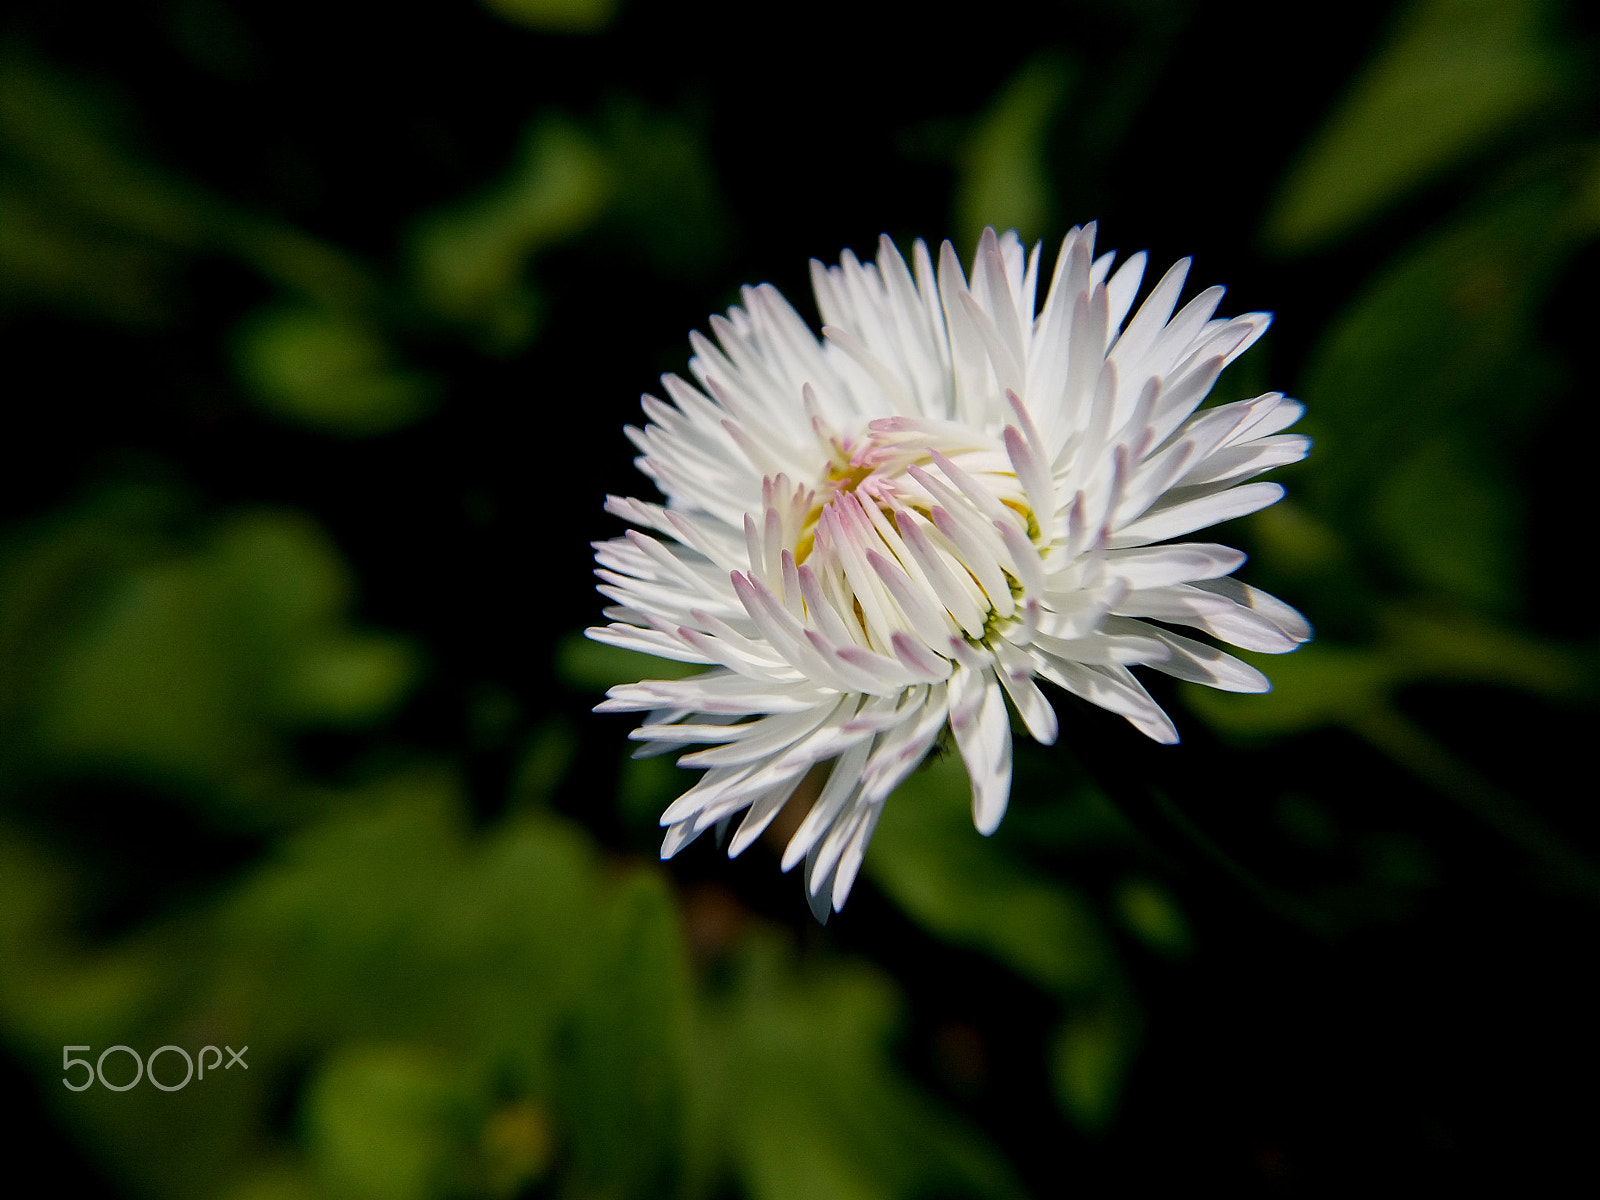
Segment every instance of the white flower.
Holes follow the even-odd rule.
[[[1309,624],[1291,607],[1230,577],[1246,556],[1220,544],[1168,540],[1275,503],[1282,487],[1249,479],[1307,454],[1308,439],[1283,433],[1303,407],[1277,393],[1197,411],[1221,370],[1267,329],[1267,314],[1212,319],[1224,289],[1210,287],[1172,316],[1189,262],[1171,268],[1124,326],[1145,269],[1142,252],[1111,273],[1113,254],[1093,258],[1094,225],[1068,233],[1036,315],[1039,248],[1027,255],[1015,234],[983,233],[969,283],[948,241],[935,270],[925,244],[915,243],[911,270],[886,236],[874,265],[845,252],[839,267],[811,266],[824,328],[821,342],[772,285],[744,289],[744,305],[710,320],[716,343],[691,333],[693,385],[671,374],[662,379],[670,403],[645,395],[646,428],[626,430],[667,505],[611,496],[607,509],[657,536],[636,532],[595,546],[610,625],[587,631],[596,640],[710,668],[687,678],[616,686],[596,711],[645,711],[642,754],[698,747],[677,761],[706,773],[663,813],[665,859],[706,830],[746,811],[727,849],[736,856],[768,826],[813,765],[833,761],[826,783],[786,847],[784,871],[805,859],[808,892],[819,918],[843,906],[885,802],[949,725],[970,777],[977,830],[993,833],[1007,807],[1011,775],[1010,703],[1033,739],[1053,743],[1058,721],[1040,678],[1123,716],[1157,742],[1176,742],[1176,728],[1128,669],[1136,664],[1230,691],[1267,691],[1269,683],[1253,666],[1166,627],[1187,626],[1249,650],[1283,653],[1310,638]]]

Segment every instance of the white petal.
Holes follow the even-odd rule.
[[[1241,481],[1275,467],[1301,461],[1310,450],[1310,439],[1304,435],[1284,434],[1271,436],[1241,445],[1227,446],[1214,452],[1190,469],[1181,480],[1184,486]]]
[[[1128,627],[1137,627],[1139,636],[1156,639],[1168,647],[1171,652],[1168,658],[1147,662],[1154,669],[1181,679],[1232,692],[1257,693],[1270,691],[1270,681],[1259,670],[1220,650],[1158,627],[1131,620],[1114,619],[1115,623],[1108,622],[1108,631]]]
[[[836,760],[824,788],[786,846],[781,865],[783,871],[788,872],[803,858],[807,856],[830,827],[840,811],[860,787],[862,770],[872,749],[872,739],[863,739]]]
[[[1182,543],[1109,551],[1105,558],[1105,569],[1109,576],[1123,580],[1130,589],[1150,588],[1211,578],[1233,573],[1247,558],[1241,551],[1213,543]]]
[[[836,912],[842,909],[857,876],[868,844],[881,815],[882,808],[881,804],[863,804],[861,813],[856,819],[835,871],[831,892],[832,906]]]
[[[753,803],[730,841],[727,852],[730,858],[737,857],[764,832],[791,797],[797,784],[797,780],[779,785]]]
[[[1174,744],[1179,740],[1177,730],[1165,713],[1124,667],[1085,665],[1046,655],[1036,662],[1040,674],[1084,699],[1124,717],[1153,739],[1164,744]]]
[[[948,714],[946,690],[940,686],[930,690],[925,701],[919,704],[911,716],[895,729],[881,736],[862,772],[862,794],[869,799],[880,800],[888,796],[922,762],[944,725]]]
[[[1016,708],[1031,736],[1042,745],[1053,745],[1058,735],[1058,721],[1050,702],[1033,682],[1030,666],[1025,656],[1005,643],[1000,643],[995,649],[1000,668],[997,672],[997,677]]]
[[[665,834],[660,852],[660,858],[664,861],[673,857],[685,846],[694,840],[702,831],[694,829],[691,822],[686,820],[670,826]]]
[[[1232,600],[1242,609],[1272,625],[1292,644],[1289,649],[1312,639],[1312,629],[1305,617],[1291,606],[1265,592],[1231,578],[1221,578],[1195,583],[1195,587]],[[1253,648],[1242,642],[1234,642],[1246,648]]]
[[[963,670],[952,676],[951,727],[971,781],[974,824],[986,837],[997,829],[1008,805],[1012,765],[1011,735],[1005,705],[1000,686],[992,674]]]
[[[1280,500],[1285,492],[1280,484],[1258,481],[1215,494],[1202,496],[1165,507],[1154,507],[1142,517],[1112,533],[1107,547],[1115,549],[1161,541],[1260,510]]]

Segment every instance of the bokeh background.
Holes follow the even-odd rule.
[[[0,1049],[8,1178],[46,1178],[60,1195],[165,1198],[888,1200],[1094,1196],[1209,1183],[1235,1195],[1330,1195],[1593,1171],[1600,851],[1592,768],[1598,643],[1581,579],[1593,552],[1600,147],[1594,7],[1532,0],[1416,0],[1302,8],[1255,0],[1065,0],[974,9],[581,0],[424,0],[404,6],[273,0],[20,1],[0,17]],[[663,868],[655,817],[690,777],[661,759],[629,760],[625,719],[589,715],[604,686],[656,670],[578,636],[598,615],[588,542],[618,533],[602,495],[647,492],[620,428],[742,282],[773,281],[810,315],[806,261],[920,236],[970,250],[988,222],[1049,242],[1098,217],[1101,247],[1196,259],[1193,284],[1228,283],[1227,311],[1274,310],[1274,330],[1217,385],[1221,401],[1281,388],[1306,400],[1314,454],[1281,476],[1290,498],[1218,535],[1252,551],[1244,576],[1304,609],[1320,636],[1267,669],[1276,691],[1244,698],[1153,684],[1185,735],[1170,749],[1063,695],[1061,746],[1020,744],[1012,811],[995,839],[974,834],[955,757],[933,760],[893,800],[846,913],[819,928],[767,842],[730,864],[706,839]],[[62,1047],[249,1045],[247,1063],[173,1091],[63,1088]]]

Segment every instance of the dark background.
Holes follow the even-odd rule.
[[[1588,775],[1596,654],[1582,604],[1595,427],[1588,364],[1600,203],[1592,12],[1524,0],[1342,5],[1323,14],[1264,3],[1085,0],[935,16],[922,7],[547,3],[389,7],[182,0],[126,5],[8,4],[0,21],[0,334],[9,420],[0,485],[1,1026],[12,1172],[94,1195],[783,1195],[784,1160],[722,1127],[641,1150],[604,1128],[728,1101],[747,1053],[796,1155],[846,1166],[792,1195],[1093,1195],[1200,1182],[1270,1196],[1590,1176],[1599,838]],[[1149,746],[1120,721],[1062,696],[1063,745],[1020,748],[1014,811],[993,843],[939,822],[883,829],[846,913],[821,930],[764,844],[732,864],[705,844],[656,869],[654,817],[686,781],[620,763],[629,721],[588,715],[602,688],[645,668],[573,638],[599,615],[589,542],[618,533],[604,494],[648,494],[620,428],[742,282],[773,281],[811,319],[806,260],[949,236],[966,257],[986,222],[1053,244],[1071,224],[1099,218],[1101,247],[1196,259],[1192,288],[1225,281],[1227,311],[1274,310],[1272,334],[1217,386],[1224,401],[1278,387],[1306,400],[1317,449],[1283,477],[1290,499],[1220,535],[1253,553],[1244,575],[1306,611],[1319,640],[1268,670],[1272,697],[1209,697],[1151,683],[1185,734],[1181,748]],[[473,980],[513,955],[535,987],[554,962],[470,884],[483,935],[458,939],[461,995],[436,1013],[402,982],[457,970],[396,934],[321,1001],[318,950],[253,982],[243,894],[342,820],[387,820],[375,795],[422,772],[474,847],[535,827],[595,864],[556,940],[621,967],[582,966],[547,1055],[476,1033]],[[197,1045],[200,1027],[255,1034],[253,1092],[200,1120],[148,1087],[94,1103],[55,1082],[61,1044]],[[824,1005],[794,1026],[793,1063],[838,1052],[842,1100],[717,1029],[773,1027],[858,970],[899,1013],[856,1051]],[[722,1070],[691,1049],[645,1087],[622,1037],[584,1030],[605,996],[679,997],[671,1037],[739,1048]],[[939,763],[890,806],[952,808]],[[649,953],[606,924],[641,894]],[[784,962],[788,992],[738,983],[764,953]],[[387,1131],[428,1160],[410,1175],[383,1171]],[[327,928],[407,929],[404,870],[391,913]],[[679,963],[633,988],[630,962]],[[920,1137],[967,1149],[918,1163]]]

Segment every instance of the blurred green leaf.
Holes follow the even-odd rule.
[[[566,1074],[565,1107],[571,1139],[570,1186],[581,1195],[668,1197],[682,1191],[677,1168],[685,1161],[684,1144],[688,1136],[686,1082],[690,1050],[691,1010],[686,955],[676,910],[660,876],[639,872],[624,880],[601,922],[593,970],[577,1007]]]
[[[518,158],[506,176],[472,201],[423,217],[412,230],[410,252],[417,293],[435,312],[449,320],[476,327],[486,349],[504,354],[525,344],[535,333],[539,305],[524,276],[531,255],[584,229],[596,221],[613,194],[612,168],[592,137],[565,118],[551,114],[536,120],[528,129]]]
[[[514,811],[545,806],[549,803],[556,789],[566,777],[576,756],[576,731],[564,719],[554,718],[537,729],[522,751],[508,788],[508,806]]]
[[[180,1044],[192,1053],[218,1032],[206,1015],[194,1020],[194,1000],[205,984],[201,963],[214,946],[203,923],[177,919],[106,945],[91,943],[79,928],[85,900],[97,884],[94,874],[37,835],[0,821],[0,962],[0,1023],[9,1053],[27,1060],[41,1080],[59,1086],[62,1045],[89,1045],[91,1062],[110,1047],[124,1045],[144,1057],[163,1045]],[[212,1075],[169,1094],[144,1084],[122,1095],[97,1087],[79,1094],[40,1089],[57,1120],[97,1157],[107,1178],[127,1189],[182,1198],[209,1194],[248,1141],[264,1101],[256,1078],[235,1070],[226,1088]],[[170,1051],[159,1057],[157,1078],[173,1084],[186,1072],[180,1056]],[[134,1073],[127,1052],[116,1052],[105,1063],[110,1077],[126,1079]],[[173,1014],[182,1012],[191,1019],[180,1026]]]
[[[1166,889],[1150,879],[1136,876],[1122,880],[1114,892],[1113,903],[1118,918],[1124,927],[1152,949],[1171,957],[1180,958],[1188,955],[1193,947],[1189,924],[1182,910]]]
[[[65,1040],[249,1044],[251,1072],[217,1079],[214,1092],[99,1094],[97,1108],[75,1099],[69,1122],[98,1143],[116,1175],[166,1195],[393,1198],[479,1194],[509,1197],[557,1170],[561,1194],[638,1198],[703,1197],[730,1183],[753,1200],[922,1197],[936,1191],[1003,1199],[1022,1195],[1001,1157],[916,1090],[891,1060],[899,1004],[890,982],[865,967],[801,962],[775,935],[755,928],[735,946],[723,980],[708,994],[691,977],[676,908],[658,872],[634,870],[607,882],[591,844],[570,825],[546,818],[513,818],[482,834],[472,833],[458,783],[444,770],[421,768],[375,780],[296,832],[219,899],[142,943],[143,985],[106,992],[94,1024],[73,1024],[91,1011],[76,995],[90,960],[110,964],[118,955],[69,951],[61,967],[46,967],[69,910],[72,881],[0,825],[0,898],[26,901],[0,911],[1,1009],[12,1045],[22,1035],[47,1074]],[[251,1135],[286,1093],[297,1102],[298,1155],[263,1161]],[[185,1135],[204,1138],[205,1154],[168,1152]],[[303,1092],[293,1082],[305,1063],[312,1069]]]
[[[70,205],[76,216],[176,247],[197,248],[204,243],[218,215],[216,204],[198,190],[144,161],[126,148],[128,113],[96,85],[68,76],[10,42],[0,60],[0,153],[12,159],[33,184]]]
[[[618,7],[618,0],[483,0],[485,7],[504,19],[541,32],[579,34],[598,33],[609,24]]]
[[[99,1046],[113,1044],[127,1013],[145,1010],[159,987],[160,965],[141,949],[90,956],[79,953],[70,929],[79,915],[83,882],[80,872],[8,822],[0,823],[0,960],[7,966],[0,974],[0,1015],[10,1047],[59,1065],[60,1045],[100,1036]]]
[[[34,765],[67,772],[109,770],[237,797],[257,795],[281,776],[279,736],[312,726],[367,724],[391,712],[418,675],[417,657],[408,644],[392,636],[352,631],[346,624],[351,585],[347,569],[320,529],[299,513],[266,511],[236,514],[215,524],[197,545],[184,549],[145,528],[137,510],[120,513],[114,505],[70,523],[40,530],[18,557],[0,561],[0,643],[18,648],[36,639],[48,651],[32,661],[17,661],[21,691],[7,700],[28,734],[10,750]],[[116,532],[127,525],[145,541],[131,556]],[[64,544],[84,547],[57,563]]]
[[[268,728],[249,711],[256,690],[236,673],[225,629],[231,597],[217,595],[217,579],[200,564],[180,563],[152,567],[123,581],[96,624],[61,659],[52,689],[42,700],[43,752],[62,767],[104,768],[114,764],[140,774],[150,773],[211,782],[266,757],[270,750]]]
[[[13,42],[0,49],[0,276],[0,298],[16,303],[42,302],[96,317],[137,325],[155,324],[170,316],[169,288],[177,249],[191,249],[202,243],[214,217],[211,205],[199,194],[122,148],[125,115],[113,99],[45,64]]]
[[[662,837],[659,818],[671,802],[689,788],[698,777],[692,772],[678,767],[673,756],[649,756],[642,758],[627,757],[620,766],[618,778],[618,810],[630,829],[655,841]]]
[[[1237,695],[1194,686],[1181,689],[1187,706],[1215,729],[1239,738],[1262,738],[1297,733],[1343,723],[1348,717],[1384,703],[1399,677],[1397,667],[1382,650],[1349,648],[1325,640],[1300,647],[1294,654],[1270,659],[1239,655],[1271,670],[1272,692],[1250,697],[1256,703],[1244,704]]]
[[[1043,236],[1052,228],[1054,197],[1046,160],[1047,136],[1074,76],[1070,65],[1054,54],[1042,54],[1025,65],[1011,78],[979,118],[961,153],[959,180],[954,201],[954,225],[967,246],[975,244],[984,226],[992,225],[1002,231],[1015,228],[1026,243]]]
[[[318,1194],[308,1173],[288,1164],[273,1163],[236,1179],[221,1194],[224,1200],[318,1200]]]
[[[1309,410],[1303,427],[1316,438],[1315,469],[1303,472],[1300,493],[1321,519],[1358,541],[1364,524],[1412,581],[1487,606],[1508,604],[1516,586],[1515,494],[1502,475],[1479,465],[1503,460],[1508,440],[1524,437],[1541,412],[1555,380],[1534,339],[1538,307],[1564,261],[1587,234],[1575,203],[1583,180],[1570,162],[1485,199],[1382,270],[1359,298],[1330,326],[1313,353],[1301,385]]]
[[[1389,41],[1381,48],[1288,177],[1265,223],[1264,237],[1271,247],[1286,252],[1305,251],[1340,235],[1419,186],[1480,152],[1562,94],[1571,63],[1549,28],[1545,0],[1415,0],[1403,12]]]
[[[427,944],[428,928],[449,925],[455,914],[446,894],[459,869],[466,823],[458,786],[445,771],[416,769],[374,781],[324,808],[324,818],[300,830],[235,886],[219,906],[216,918],[229,960],[224,967],[253,980],[259,1022],[254,1041],[278,1054],[348,1037],[374,1043],[405,1040],[417,1033],[412,1023],[437,1004],[438,991],[451,981],[419,978],[418,943]]]
[[[599,135],[614,177],[607,224],[660,272],[691,278],[706,278],[718,270],[725,257],[733,222],[718,185],[717,166],[711,154],[703,115],[653,111],[635,100],[615,100],[606,108]]]
[[[218,244],[264,277],[329,314],[368,314],[364,319],[353,315],[343,318],[356,326],[392,305],[381,282],[358,258],[335,246],[312,237],[293,226],[245,212],[231,211],[218,229]]]
[[[1061,881],[1046,877],[1010,855],[999,841],[978,836],[970,820],[970,785],[959,758],[952,754],[931,760],[904,783],[887,806],[863,869],[910,918],[940,939],[986,953],[1065,1002],[1065,1017],[1051,1049],[1052,1070],[1063,1112],[1083,1130],[1099,1131],[1111,1120],[1139,1035],[1139,1024],[1108,937],[1093,909],[1077,891]],[[1116,897],[1119,915],[1136,933],[1165,953],[1182,954],[1188,947],[1187,925],[1172,899],[1154,883],[1137,879]]]
[[[1528,347],[1537,305],[1562,260],[1579,242],[1571,215],[1575,180],[1544,178],[1481,202],[1380,270],[1362,294],[1327,329],[1312,355],[1300,388],[1309,405],[1306,424],[1319,434],[1315,472],[1307,472],[1306,486],[1324,496],[1330,489],[1351,490],[1370,481],[1371,467],[1449,423],[1469,429],[1501,429],[1514,422],[1530,399],[1522,388],[1507,391],[1508,369]]]
[[[1486,683],[1516,688],[1555,698],[1573,698],[1595,687],[1594,672],[1583,653],[1486,621],[1450,611],[1393,607],[1380,611],[1380,637],[1372,646],[1351,647],[1324,640],[1305,645],[1291,655],[1271,656],[1241,652],[1241,656],[1270,672],[1273,692],[1248,697],[1187,684],[1181,690],[1189,707],[1219,731],[1245,739],[1278,736],[1334,725],[1358,725],[1373,713],[1387,710],[1398,689],[1421,682]]]
[[[1503,612],[1513,607],[1520,592],[1519,534],[1521,513],[1517,490],[1497,460],[1462,446],[1456,438],[1446,435],[1427,441],[1388,470],[1371,502],[1374,531],[1411,579],[1433,592],[1477,609]]]
[[[466,1190],[463,1165],[485,1105],[474,1080],[457,1065],[429,1048],[400,1046],[348,1047],[340,1051],[323,1065],[310,1088],[305,1107],[306,1136],[315,1175],[326,1194],[360,1200],[422,1200]]]
[[[1093,1006],[1075,1010],[1057,1029],[1050,1051],[1051,1076],[1059,1104],[1078,1127],[1094,1133],[1105,1129],[1115,1112],[1125,1080],[1140,1040],[1140,1020],[1129,999],[1114,992]]]
[[[165,530],[176,506],[172,495],[160,488],[112,487],[86,496],[79,504],[0,535],[0,719],[0,735],[8,740],[30,738],[37,718],[37,698],[44,679],[55,671],[60,652],[82,622],[94,614],[105,597],[107,578],[167,549]],[[7,753],[0,754],[0,774],[25,755],[25,745],[7,745]]]
[[[136,147],[130,111],[100,84],[69,76],[11,42],[0,52],[0,167],[7,185],[0,200],[0,267],[5,267],[5,290],[124,321],[147,323],[165,314],[164,278],[176,253],[227,251],[282,286],[335,310],[374,305],[381,290],[364,266],[348,254],[271,218],[258,216],[152,162]]]
[[[170,316],[168,289],[174,259],[162,249],[103,229],[85,228],[19,190],[0,185],[0,306],[20,305],[41,302],[73,312],[132,325],[154,325]]]
[[[599,885],[592,851],[574,830],[547,818],[518,816],[482,840],[469,840],[460,786],[445,772],[418,770],[376,782],[298,836],[242,886],[224,909],[228,943],[242,955],[235,967],[263,990],[258,1041],[284,1050],[332,1039],[409,1040],[423,1038],[491,1065],[522,1094],[545,1095],[554,1087],[552,1049],[596,950],[593,922]]]
[[[1576,699],[1594,690],[1598,664],[1592,654],[1491,620],[1426,608],[1394,607],[1381,612],[1383,642],[1411,679],[1426,677],[1450,682],[1497,683],[1555,699]]]
[[[785,962],[771,939],[751,938],[736,965],[724,1026],[714,1027],[713,1038],[731,1050],[729,1094],[720,1126],[730,1145],[742,1191],[753,1200],[893,1200],[937,1194],[989,1197],[1020,1197],[1020,1188],[994,1151],[919,1095],[891,1065],[886,1047],[897,1018],[895,996],[885,980],[864,969],[819,964],[801,973]]]
[[[238,370],[246,389],[264,410],[283,420],[324,432],[351,437],[388,433],[417,421],[432,408],[438,386],[426,377],[397,368],[388,345],[375,330],[353,319],[299,304],[281,304],[258,311],[237,330],[235,354]]]
[[[484,1128],[482,1147],[485,1185],[489,1196],[499,1200],[522,1194],[548,1171],[552,1163],[554,1144],[549,1115],[543,1106],[531,1099],[523,1098],[504,1103],[494,1112]]]
[[[1280,797],[1275,814],[1276,822],[1289,836],[1302,845],[1325,853],[1333,851],[1339,844],[1342,836],[1338,823],[1326,808],[1307,795],[1291,791]]]
[[[1362,856],[1371,874],[1392,888],[1408,890],[1425,888],[1437,883],[1437,866],[1426,847],[1414,838],[1405,835],[1390,833],[1370,834],[1362,848]]]
[[[1027,739],[1014,742],[1013,793],[1027,802],[1011,805],[993,840],[1008,852],[1022,858],[1102,853],[1135,845],[1141,840],[1125,815],[1093,781],[1081,764],[1068,756]]]
[[[913,920],[944,940],[987,953],[1055,995],[1067,996],[1097,985],[1111,967],[1102,931],[1088,904],[1067,885],[1040,876],[973,829],[970,813],[970,785],[958,756],[952,754],[931,760],[903,784],[887,806],[863,869]]]
[[[1600,153],[1591,145],[1588,149],[1589,160],[1581,189],[1574,208],[1575,222],[1580,232],[1592,237],[1600,233]]]
[[[287,666],[280,687],[280,702],[284,709],[310,724],[344,726],[364,724],[391,710],[396,699],[409,690],[417,675],[417,658],[414,650],[406,643],[390,635],[337,633],[320,640]]]
[[[1270,568],[1284,577],[1319,581],[1350,574],[1350,547],[1346,541],[1291,496],[1245,519],[1250,541]]]

